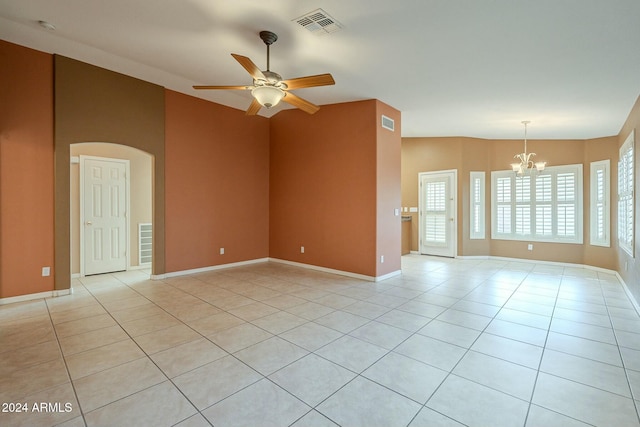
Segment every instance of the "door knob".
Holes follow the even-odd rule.
[[[87,220],[86,225],[92,225],[92,221],[88,221]]]

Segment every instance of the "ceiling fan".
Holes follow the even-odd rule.
[[[253,78],[253,85],[231,86],[199,85],[193,86],[194,89],[203,90],[216,90],[220,89],[231,90],[250,90],[254,98],[246,113],[248,115],[256,115],[261,107],[272,108],[282,101],[286,102],[310,114],[317,112],[320,107],[290,92],[291,90],[319,86],[332,85],[336,83],[330,73],[283,80],[281,76],[269,70],[269,48],[277,39],[277,35],[270,31],[261,31],[259,35],[267,47],[267,71],[261,71],[250,58],[236,54],[231,54]]]

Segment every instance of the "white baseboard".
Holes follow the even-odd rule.
[[[166,273],[158,275],[151,275],[151,280],[161,280],[167,278],[175,277],[206,272],[235,267],[250,265],[269,261],[269,258],[261,258],[252,260],[238,262],[205,267],[193,269],[171,272]]]
[[[63,290],[58,290],[48,291],[37,293],[17,296],[4,298],[0,298],[0,305],[10,304],[15,303],[22,302],[39,299],[49,298],[67,295],[71,295],[72,291],[71,289],[65,289]]]
[[[369,281],[375,281],[375,277],[339,270],[318,266],[286,260],[275,258],[269,258],[269,261],[287,265],[323,272],[340,275],[353,278]]]
[[[384,275],[375,277],[375,281],[377,282],[382,281],[395,277],[402,275],[402,271],[401,270],[397,270],[395,271],[394,271]]]
[[[252,260],[239,262],[206,267],[187,270],[178,271],[157,275],[151,275],[151,280],[161,280],[167,278],[175,277],[206,272],[211,271],[266,262],[273,262],[290,265],[302,268],[335,274],[359,279],[369,281],[378,281],[385,280],[389,278],[401,275],[401,269],[382,276],[375,277],[339,270],[307,264],[284,260],[276,258],[261,258]]]
[[[269,258],[269,261],[289,265],[312,270],[345,276],[362,280],[375,282],[385,280],[402,274],[400,269],[382,276],[370,276],[356,273],[319,266],[274,258]]]
[[[616,271],[615,274],[617,278],[622,284],[625,291],[625,292],[632,303],[636,311],[636,312],[640,314],[640,306],[631,292],[626,283],[620,274]]]

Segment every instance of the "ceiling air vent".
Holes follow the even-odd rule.
[[[322,9],[318,9],[292,20],[295,22],[305,28],[312,33],[318,35],[324,35],[333,33],[343,28],[343,26],[323,10]]]
[[[382,120],[381,123],[382,127],[391,131],[394,131],[394,120],[384,115],[381,116]]]

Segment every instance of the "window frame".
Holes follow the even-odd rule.
[[[635,134],[635,130],[632,130],[619,150],[618,173],[618,201],[617,199],[618,213],[617,225],[618,229],[618,244],[621,249],[633,258],[635,257],[634,253],[635,237],[635,176],[635,149],[634,144]]]
[[[595,246],[610,247],[611,221],[610,222],[611,208],[610,158],[600,161],[590,162],[590,245]],[[598,185],[598,175],[601,170],[604,183],[603,181],[603,186],[602,197],[599,196]],[[600,237],[598,232],[600,217],[599,211],[601,207],[602,215],[602,226],[604,235]]]
[[[470,212],[469,219],[469,237],[471,240],[478,239],[485,239],[486,237],[486,180],[486,173],[483,171],[470,171],[470,182],[469,205]]]
[[[551,166],[541,172],[526,176],[530,177],[530,184],[528,188],[530,195],[528,200],[522,196],[517,201],[516,194],[516,174],[511,170],[491,171],[491,238],[495,240],[505,240],[539,242],[575,244],[583,244],[584,213],[583,208],[583,164],[572,164],[571,165]],[[563,205],[575,205],[574,219],[575,236],[571,238],[562,237],[558,235],[558,209]],[[559,186],[557,181],[558,175],[570,173],[575,176],[575,200],[571,203],[560,203],[558,193]],[[550,237],[536,235],[536,219],[538,207],[545,208],[551,205],[551,223],[552,233]],[[551,201],[544,202],[536,198],[537,176],[551,176]],[[528,226],[529,234],[516,234],[516,227],[518,220],[516,216],[516,209],[517,207],[530,206],[528,218],[530,222]],[[498,233],[497,215],[499,210],[503,212],[509,211],[509,233]],[[498,180],[508,177],[510,196],[505,198],[502,202],[498,201],[498,194],[497,190]]]

